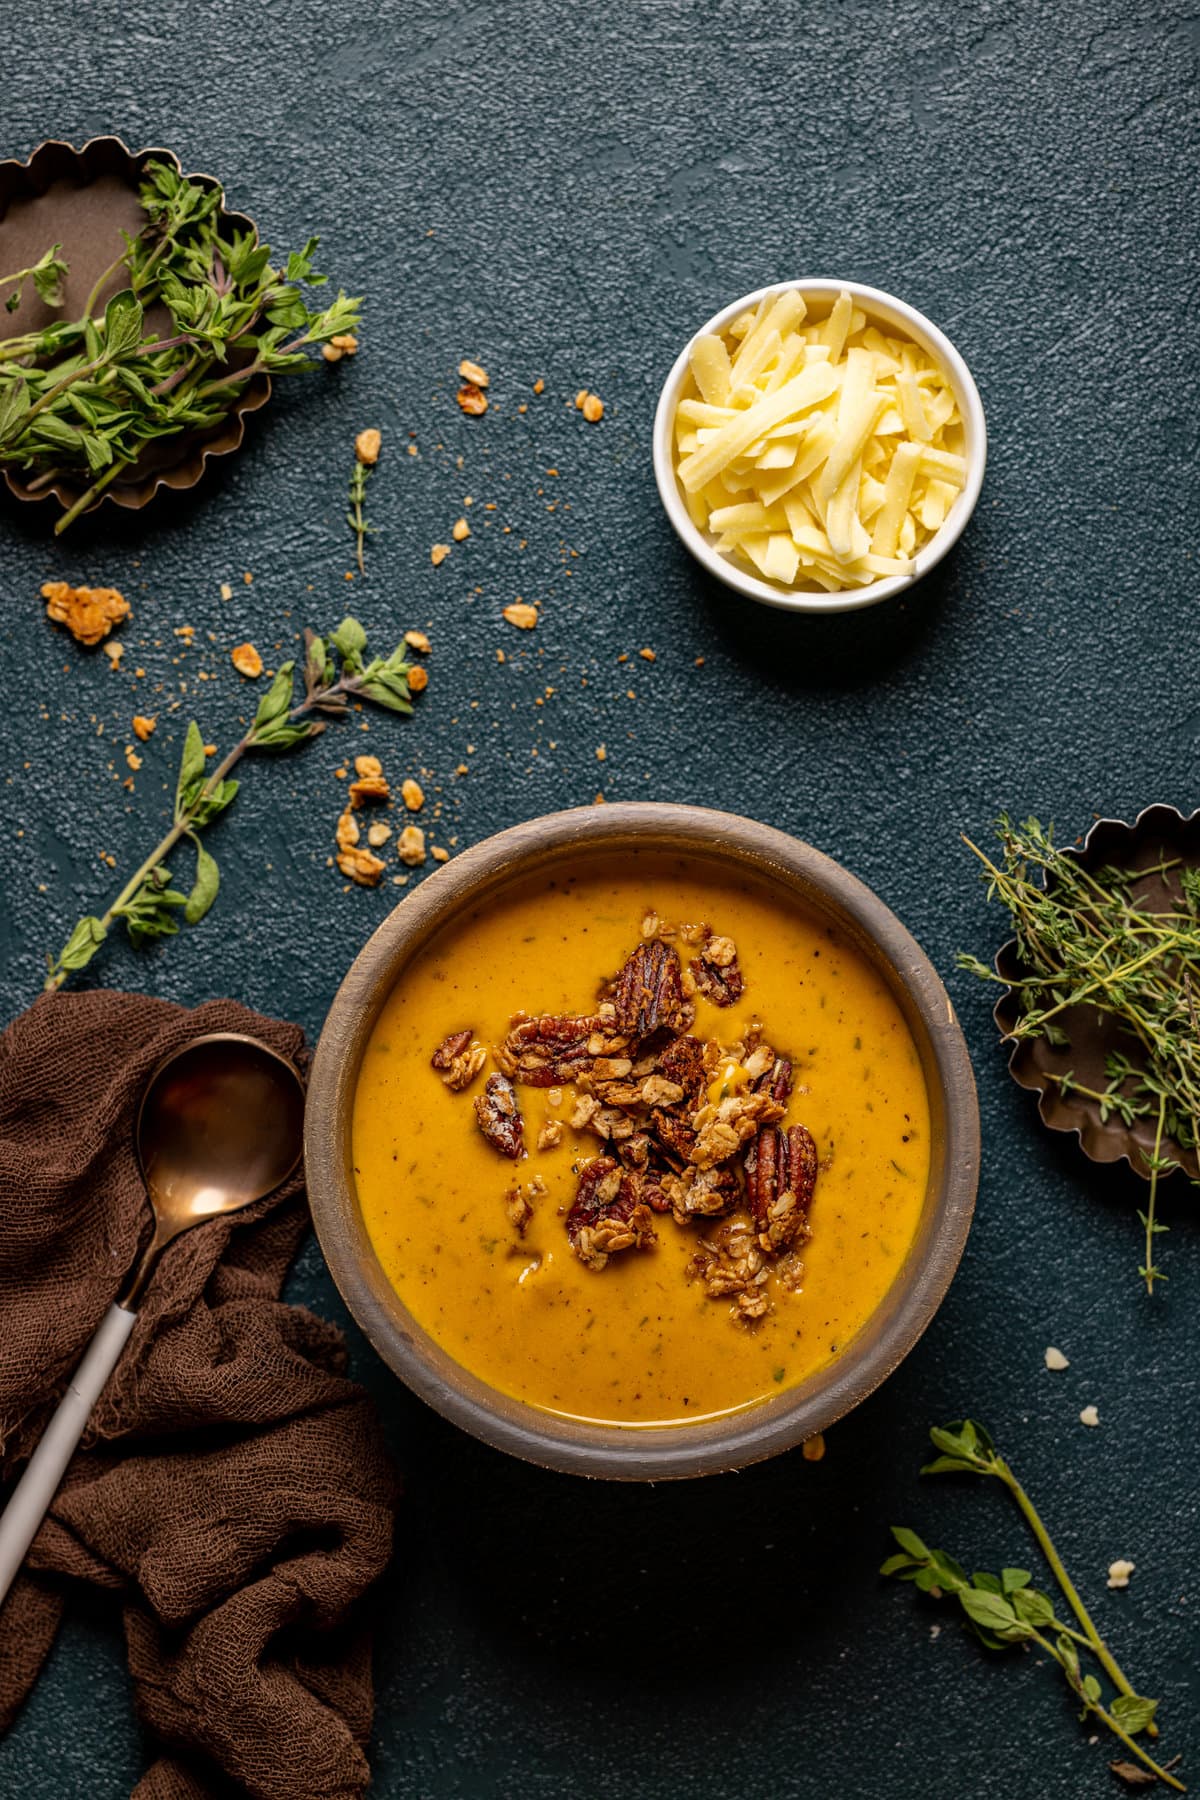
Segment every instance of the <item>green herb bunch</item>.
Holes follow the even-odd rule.
[[[221,232],[219,190],[190,181],[165,162],[150,161],[139,194],[148,222],[138,235],[125,234],[125,252],[98,278],[80,318],[0,340],[0,461],[28,473],[33,491],[65,476],[88,481],[87,489],[56,523],[56,534],[66,529],[149,444],[216,425],[235,406],[247,383],[260,374],[277,375],[312,364],[306,352],[356,328],[361,302],[342,293],[324,309],[312,309],[301,290],[319,287],[328,279],[314,270],[315,237],[278,267],[253,232]],[[49,304],[61,304],[62,264],[56,244],[37,264],[0,282],[18,296],[26,278]],[[146,310],[156,302],[165,308],[171,324],[159,335],[147,328]],[[97,315],[98,295],[122,271],[128,282]]]
[[[57,958],[49,958],[45,989],[54,990],[90,962],[119,920],[135,946],[178,933],[180,915],[189,926],[200,923],[215,901],[219,887],[219,867],[199,834],[231,805],[240,789],[231,772],[248,751],[286,752],[325,730],[322,717],[344,718],[353,699],[363,699],[397,713],[410,714],[407,659],[404,641],[385,659],[366,660],[366,634],[358,621],[347,617],[328,639],[305,633],[304,697],[296,702],[294,662],[283,663],[262,699],[249,730],[208,775],[203,736],[195,720],[187,728],[177,782],[171,826],[102,915],[81,917]],[[176,889],[165,860],[185,838],[195,852],[195,872],[189,893]]]
[[[1091,1007],[1113,1019],[1129,1038],[1129,1050],[1108,1055],[1104,1089],[1086,1087],[1070,1072],[1050,1076],[1064,1093],[1080,1093],[1098,1102],[1102,1122],[1115,1114],[1127,1126],[1146,1118],[1155,1124],[1155,1149],[1143,1159],[1150,1182],[1149,1207],[1139,1215],[1144,1231],[1144,1262],[1138,1271],[1150,1292],[1163,1275],[1153,1261],[1154,1238],[1167,1229],[1156,1220],[1158,1179],[1179,1165],[1162,1150],[1165,1141],[1194,1153],[1200,1141],[1200,872],[1172,858],[1142,871],[1107,866],[1091,873],[1053,843],[1053,831],[1032,818],[1017,826],[1005,814],[996,822],[1001,856],[996,862],[968,840],[964,840],[983,865],[989,898],[999,899],[1011,915],[1022,975],[1011,980],[970,954],[959,954],[958,965],[982,979],[1014,990],[1019,1014],[1008,1036],[1016,1042],[1042,1036],[1057,1048],[1070,1047],[1063,1016],[1079,1005]],[[1154,875],[1175,877],[1180,895],[1164,911],[1151,912],[1134,903],[1131,889]]]
[[[1157,1702],[1136,1692],[1093,1622],[1029,1496],[983,1426],[969,1419],[929,1431],[939,1455],[921,1470],[923,1474],[971,1474],[997,1478],[1013,1498],[1045,1557],[1073,1620],[1061,1620],[1049,1595],[1033,1587],[1031,1571],[1006,1566],[997,1574],[981,1571],[971,1573],[944,1551],[929,1549],[916,1532],[904,1527],[891,1528],[899,1550],[882,1564],[880,1573],[907,1581],[934,1598],[955,1597],[977,1639],[989,1650],[1002,1651],[1021,1646],[1035,1645],[1057,1664],[1081,1708],[1080,1717],[1101,1722],[1138,1761],[1111,1763],[1112,1770],[1133,1785],[1158,1779],[1182,1793],[1184,1785],[1135,1740],[1142,1734],[1157,1736]],[[1094,1658],[1116,1691],[1106,1702],[1099,1678],[1085,1667],[1084,1657]]]

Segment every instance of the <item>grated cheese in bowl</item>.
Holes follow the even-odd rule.
[[[913,556],[941,527],[968,477],[961,418],[953,386],[940,364],[914,340],[884,333],[844,289],[822,317],[811,316],[799,290],[771,291],[722,331],[702,334],[690,347],[690,379],[674,413],[676,474],[693,524],[712,535],[717,549],[771,582],[833,593],[911,572]]]

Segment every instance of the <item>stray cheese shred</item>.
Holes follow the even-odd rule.
[[[823,320],[810,319],[800,293],[791,290],[766,296],[757,308],[738,317],[724,335],[702,334],[690,350],[691,383],[678,405],[674,422],[677,474],[693,523],[714,536],[716,548],[779,585],[836,592],[911,572],[916,553],[943,526],[966,479],[962,424],[952,386],[940,365],[916,343],[884,334],[843,291]]]

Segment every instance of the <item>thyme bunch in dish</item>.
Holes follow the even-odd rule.
[[[319,287],[328,279],[314,270],[315,237],[277,267],[254,233],[222,230],[220,190],[190,181],[167,163],[151,160],[139,195],[148,222],[97,280],[79,317],[0,340],[0,462],[22,469],[33,492],[65,476],[88,482],[84,492],[55,523],[58,534],[91,505],[149,444],[214,426],[236,405],[247,383],[262,374],[274,376],[312,364],[305,352],[355,328],[361,302],[342,293],[324,309],[311,307],[301,289]],[[9,278],[20,285],[29,276],[52,304],[65,270],[56,245],[32,268]],[[156,302],[166,310],[170,325],[157,334],[147,326],[146,310]],[[123,273],[128,283],[97,313],[100,292]]]
[[[282,664],[259,705],[249,729],[208,775],[204,740],[195,720],[187,728],[177,782],[171,826],[101,915],[81,917],[57,958],[49,958],[44,989],[53,991],[90,962],[119,920],[135,946],[178,933],[180,913],[188,925],[199,924],[217,897],[220,873],[215,859],[200,839],[200,833],[231,805],[240,788],[231,773],[248,751],[284,752],[325,731],[324,720],[314,713],[337,719],[345,717],[352,699],[360,698],[399,713],[411,714],[405,642],[385,658],[366,659],[366,634],[357,620],[347,617],[327,641],[310,631],[305,632],[304,697],[295,701],[293,661]],[[188,894],[176,889],[165,861],[185,838],[196,853],[194,879]]]
[[[1056,1048],[1070,1047],[1064,1016],[1074,1007],[1088,1006],[1113,1019],[1129,1040],[1128,1050],[1108,1054],[1103,1089],[1086,1086],[1070,1072],[1049,1075],[1064,1094],[1079,1093],[1097,1102],[1102,1122],[1115,1115],[1128,1127],[1142,1119],[1154,1124],[1155,1149],[1143,1157],[1149,1180],[1149,1206],[1138,1214],[1144,1230],[1144,1260],[1138,1271],[1149,1292],[1164,1275],[1154,1262],[1154,1239],[1167,1229],[1155,1218],[1159,1178],[1179,1166],[1163,1149],[1165,1142],[1195,1153],[1200,1136],[1200,871],[1168,857],[1148,869],[1101,868],[1092,873],[1054,843],[1052,829],[1031,818],[1018,826],[1003,814],[996,825],[1001,850],[998,862],[964,838],[983,866],[989,898],[999,899],[1011,915],[1022,974],[1011,979],[966,953],[958,955],[959,967],[1014,992],[1019,1014],[1007,1037],[1014,1042],[1043,1037]],[[1149,911],[1135,901],[1133,887],[1153,876],[1173,877],[1179,893],[1160,911]]]
[[[997,1478],[1016,1503],[1048,1563],[1073,1622],[1058,1618],[1052,1598],[1033,1587],[1031,1571],[1006,1567],[997,1574],[979,1570],[969,1575],[960,1563],[943,1551],[929,1549],[916,1532],[904,1527],[891,1528],[899,1550],[882,1564],[880,1573],[907,1581],[934,1598],[955,1597],[980,1643],[994,1651],[1034,1644],[1057,1664],[1081,1707],[1080,1718],[1101,1722],[1138,1761],[1134,1764],[1118,1762],[1109,1766],[1130,1784],[1156,1779],[1183,1793],[1185,1785],[1135,1740],[1142,1734],[1157,1736],[1157,1701],[1137,1693],[1093,1622],[1034,1504],[984,1427],[968,1419],[929,1431],[938,1456],[921,1470],[923,1474],[962,1473]],[[1084,1658],[1093,1658],[1117,1692],[1106,1702],[1099,1678],[1086,1667]]]

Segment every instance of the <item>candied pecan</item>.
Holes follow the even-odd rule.
[[[701,945],[699,956],[690,966],[698,990],[716,1006],[725,1007],[734,1003],[744,991],[744,980],[738,964],[736,946],[731,938],[714,935],[710,933]]]
[[[663,1078],[676,1084],[688,1095],[696,1095],[705,1084],[705,1047],[699,1039],[686,1035],[677,1038],[664,1049],[657,1060],[657,1071]]]
[[[659,1143],[685,1164],[689,1161],[695,1146],[695,1133],[683,1118],[659,1108],[652,1113],[652,1120]]]
[[[753,1075],[755,1060],[765,1054],[769,1059],[770,1065],[764,1072],[757,1074],[753,1084],[755,1092],[768,1094],[778,1105],[785,1107],[791,1094],[793,1070],[791,1062],[782,1057],[778,1057],[764,1047],[752,1053],[747,1065]]]
[[[493,1072],[486,1081],[484,1091],[474,1102],[475,1112],[481,1131],[489,1143],[501,1154],[514,1160],[522,1155],[523,1141],[523,1120],[518,1107],[514,1088],[505,1076]]]
[[[604,1053],[616,1053],[625,1047],[624,1040],[606,1035],[602,1029],[602,1023],[596,1016],[560,1017],[547,1015],[518,1021],[510,1030],[504,1045],[505,1064],[516,1081],[529,1086],[546,1087],[577,1080]],[[627,1074],[632,1064],[618,1057],[625,1065],[621,1072]]]
[[[642,1201],[643,1180],[635,1171],[623,1170],[611,1157],[603,1156],[587,1161],[579,1175],[576,1196],[566,1220],[567,1235],[574,1251],[585,1265],[601,1271],[611,1255],[623,1250],[644,1247],[655,1239],[650,1210]]]
[[[761,1248],[773,1256],[787,1250],[808,1235],[807,1217],[813,1196],[818,1169],[818,1156],[815,1142],[804,1126],[798,1125],[784,1130],[771,1125],[758,1133],[745,1158],[746,1194]]]
[[[628,959],[616,979],[612,995],[618,1030],[639,1041],[663,1031],[678,1034],[685,1025],[685,1007],[681,984],[681,966],[675,949],[657,938],[641,942]]]
[[[473,1041],[470,1029],[450,1034],[434,1053],[431,1059],[431,1066],[440,1072],[444,1083],[452,1091],[459,1092],[469,1086],[486,1062],[487,1051],[482,1044]]]

